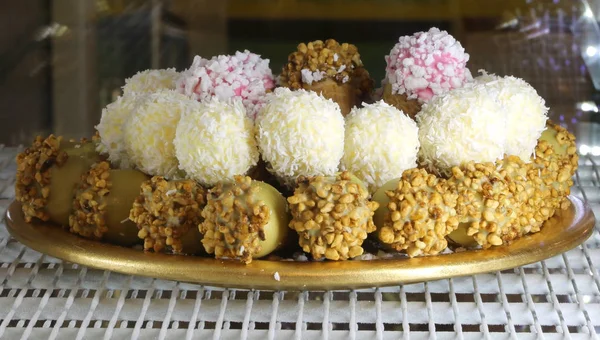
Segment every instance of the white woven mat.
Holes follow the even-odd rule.
[[[273,292],[226,289],[126,275],[91,269],[58,260],[28,249],[11,238],[2,223],[0,230],[0,337],[7,339],[369,339],[494,339],[498,338],[521,339],[597,339],[600,332],[600,229],[598,225],[593,236],[583,245],[569,252],[545,261],[512,270],[417,284],[351,291],[313,292]],[[600,217],[600,172],[593,159],[584,158],[577,176],[573,194],[585,198]],[[2,215],[13,196],[15,166],[13,160],[17,150],[5,148],[0,151],[0,202]]]

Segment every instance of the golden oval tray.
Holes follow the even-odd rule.
[[[254,260],[249,266],[236,262],[189,256],[146,253],[140,250],[121,247],[84,239],[50,223],[25,223],[19,202],[12,202],[6,214],[7,228],[14,238],[32,249],[63,260],[95,268],[129,274],[234,288],[301,290],[344,289],[384,286],[441,279],[509,269],[549,258],[573,248],[582,243],[592,234],[595,220],[591,209],[578,198],[568,197],[572,203],[570,208],[556,215],[548,221],[539,233],[523,237],[509,245],[485,250],[474,250],[427,257],[390,259],[365,261],[315,262],[272,261]]]

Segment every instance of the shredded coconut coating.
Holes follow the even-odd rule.
[[[202,216],[204,220],[199,227],[200,232],[204,234],[202,241],[206,251],[210,254],[215,254],[216,258],[238,259],[242,262],[247,264],[251,262],[253,256],[261,251],[260,241],[265,239],[265,227],[269,221],[271,209],[258,195],[259,188],[252,185],[252,179],[247,176],[235,176],[235,181],[231,183],[224,183],[220,182],[213,188],[209,190],[207,197],[207,205],[202,211]]]
[[[40,136],[36,137],[32,145],[17,155],[16,161],[17,165],[15,191],[16,200],[22,204],[22,210],[27,223],[31,222],[33,218],[37,218],[43,221],[49,221],[50,215],[45,210],[46,205],[50,194],[50,180],[51,182],[50,168],[55,165],[60,167],[67,161],[68,157],[67,153],[59,149],[63,137],[51,135],[44,139]]]
[[[363,108],[355,109],[346,117],[345,140],[345,149],[342,161],[342,169],[350,171],[368,186],[370,193],[374,192],[385,183],[395,178],[399,178],[405,170],[416,167],[417,153],[419,149],[418,129],[416,123],[401,111],[382,101],[371,104],[364,104]]]
[[[329,39],[324,42],[320,40],[307,43],[300,43],[295,51],[288,56],[288,62],[283,68],[280,78],[282,85],[295,90],[303,88],[314,83],[320,82],[326,79],[334,79],[338,84],[354,83],[357,90],[357,95],[360,97],[367,95],[372,91],[374,84],[368,73],[363,66],[358,50],[355,45],[346,43],[341,44],[333,39]]]
[[[160,176],[170,179],[181,177],[178,171],[178,164],[173,143],[180,117],[199,110],[199,103],[173,91],[162,91],[142,96],[137,103],[134,110],[126,120],[123,128],[124,134],[124,144],[125,150],[133,165],[146,174]]]
[[[161,90],[174,90],[176,83],[180,76],[180,73],[173,68],[166,69],[152,69],[139,72],[130,78],[126,79],[123,89],[123,96],[139,93],[140,94],[147,94],[157,92]]]
[[[216,98],[212,98],[200,104],[198,110],[182,117],[177,127],[174,141],[173,141],[180,169],[184,170],[189,177],[206,186],[212,186],[221,181],[233,181],[234,175],[244,175],[254,166],[258,164],[259,154],[254,132],[254,125],[252,120],[246,116],[245,108],[239,100],[222,101]]]
[[[198,227],[202,220],[201,212],[206,203],[205,189],[192,180],[168,181],[159,176],[155,176],[142,184],[140,194],[136,199],[130,212],[129,219],[138,225],[139,230],[138,237],[144,240],[144,250],[158,252],[172,252],[176,254],[183,253],[184,239],[190,230]]]
[[[510,155],[494,163],[482,163],[468,162],[459,167],[453,167],[450,179],[438,178],[422,169],[412,169],[405,172],[396,190],[385,192],[390,199],[384,223],[378,234],[380,241],[385,244],[391,244],[395,250],[405,250],[410,257],[425,254],[437,254],[446,247],[446,242],[440,238],[448,235],[460,225],[465,225],[467,235],[473,237],[476,242],[484,248],[506,244],[526,234],[539,232],[544,223],[559,209],[566,209],[569,205],[568,196],[578,161],[574,136],[561,127],[548,123],[547,137],[538,142],[535,154],[528,163],[516,156]],[[431,231],[432,227],[424,227],[423,222],[431,223],[433,218],[439,218],[448,214],[446,228],[437,228],[433,242],[436,252],[429,251],[427,247],[419,249],[428,243],[423,239],[405,237],[408,232],[422,236]],[[394,224],[394,219],[404,216],[396,214],[394,218],[394,211],[402,210],[403,205],[407,210],[406,215],[414,211],[429,209],[429,214],[425,211],[415,214],[421,225],[399,219],[400,223]],[[423,197],[434,195],[442,196],[443,200],[438,200],[439,211],[432,214],[431,209],[436,206]],[[425,243],[418,244],[417,240]],[[416,179],[418,185],[413,184]],[[447,199],[442,195],[449,195]]]
[[[344,151],[344,121],[338,105],[313,92],[302,90],[292,91],[287,88],[278,88],[270,96],[269,102],[259,114],[256,121],[257,139],[262,158],[266,161],[268,170],[275,175],[289,187],[293,187],[296,179],[300,176],[332,175],[338,171],[338,167]]]
[[[181,77],[177,82],[178,91],[198,101],[204,101],[214,96],[222,100],[237,97],[241,98],[250,118],[254,119],[257,113],[264,105],[264,96],[275,87],[275,81],[269,66],[269,59],[263,59],[258,55],[246,50],[242,52],[237,52],[233,55],[224,55],[216,56],[209,60],[196,55],[190,68],[181,73]]]
[[[388,212],[384,217],[384,221],[377,234],[379,240],[384,244],[397,251],[404,251],[411,257],[422,255],[435,255],[447,248],[447,242],[445,237],[458,227],[459,221],[456,210],[458,194],[453,191],[445,180],[428,173],[423,169],[411,169],[404,172],[395,190],[385,192],[390,201],[387,206]]]
[[[134,93],[118,97],[115,101],[109,104],[103,109],[100,121],[96,128],[99,137],[99,142],[97,147],[97,151],[103,154],[108,154],[108,160],[116,166],[120,168],[130,168],[131,166],[124,147],[124,135],[123,126],[125,122],[134,110],[136,102],[140,96]]]
[[[428,103],[424,104],[423,109],[417,114],[416,119],[419,129],[419,162],[430,171],[449,176],[451,168],[470,161],[478,163],[493,162],[504,157],[507,134],[505,115],[502,114],[502,108],[497,100],[497,91],[482,84],[469,84],[462,88],[452,90],[445,95],[436,97]]]
[[[434,27],[427,32],[418,32],[411,36],[404,36],[399,38],[399,42],[392,48],[390,55],[385,57],[387,63],[386,72],[386,79],[392,86],[392,94],[407,94],[409,99],[416,99],[422,102],[426,102],[436,95],[442,94],[452,89],[460,87],[472,80],[472,75],[466,67],[469,57],[459,42],[449,34]]]
[[[494,75],[489,75],[483,71],[481,76],[477,77],[475,81],[489,87],[493,88],[498,92],[497,97],[502,107],[503,112],[506,116],[507,136],[505,150],[506,154],[519,156],[523,161],[528,162],[546,125],[548,108],[546,107],[544,99],[540,97],[535,89],[524,80],[510,76],[502,77],[498,77]]]
[[[75,195],[72,212],[69,218],[69,231],[85,238],[100,240],[104,234],[108,231],[105,214],[107,205],[104,198],[109,194],[112,186],[110,179],[110,163],[103,161],[93,165],[87,173],[82,176]]]
[[[378,203],[368,200],[368,191],[359,183],[353,181],[349,172],[344,172],[333,177],[316,176],[307,178],[303,177],[298,180],[298,184],[293,196],[288,198],[292,214],[292,219],[289,226],[299,234],[299,244],[304,252],[312,254],[314,259],[345,260],[359,256],[364,252],[362,245],[368,234],[376,230],[373,220],[374,211],[378,208]]]

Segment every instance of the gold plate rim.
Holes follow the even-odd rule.
[[[19,202],[13,201],[6,212],[7,229],[16,240],[37,251],[66,261],[94,268],[128,274],[231,288],[279,290],[311,290],[367,288],[428,281],[504,270],[532,263],[555,256],[579,245],[593,234],[595,218],[589,206],[577,197],[570,196],[571,207],[548,221],[539,233],[526,236],[508,245],[485,250],[475,250],[425,257],[360,261],[320,262],[303,262],[254,260],[249,266],[237,262],[198,257],[150,253],[84,239],[50,223],[25,223]],[[278,272],[279,280],[274,279]]]

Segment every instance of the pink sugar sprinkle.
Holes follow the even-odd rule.
[[[263,59],[258,55],[245,50],[244,52],[237,52],[233,55],[223,55],[215,57],[209,60],[196,56],[190,68],[183,72],[177,87],[180,92],[197,100],[202,101],[216,96],[222,99],[228,99],[234,97],[240,97],[246,108],[248,116],[254,117],[261,106],[256,104],[264,97],[267,91],[273,89],[275,85],[275,81],[267,59]]]
[[[419,32],[411,36],[405,36],[400,38],[398,43],[392,49],[389,56],[384,57],[387,63],[386,72],[387,81],[392,85],[392,93],[397,94],[407,94],[409,99],[417,99],[421,102],[427,102],[434,96],[462,86],[473,78],[466,66],[469,56],[459,42],[445,31],[441,31],[436,28],[432,28],[427,32]]]
[[[235,96],[237,96],[241,97],[242,95],[242,91],[246,89],[246,86],[241,86],[234,89]]]

